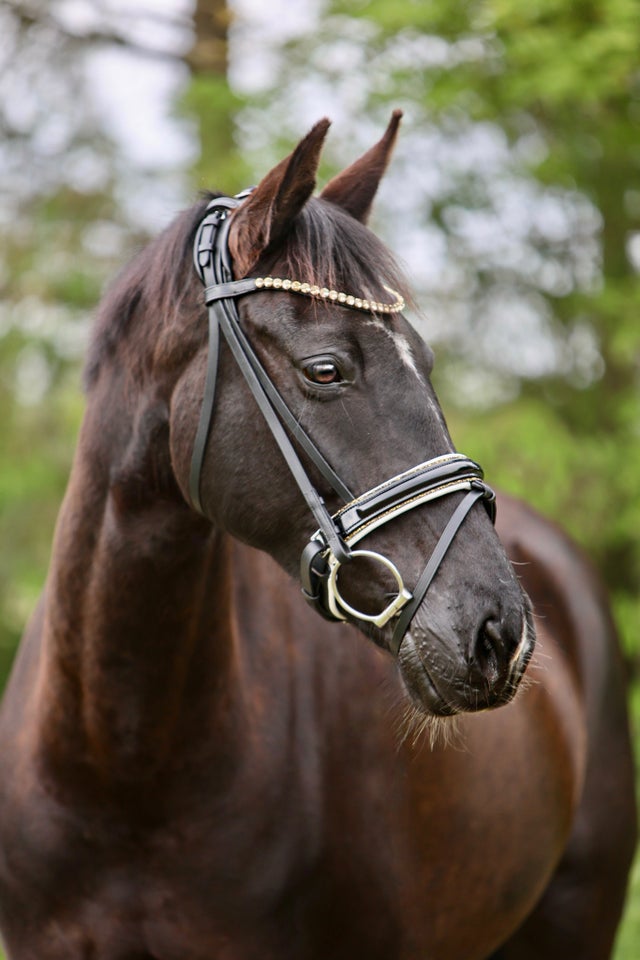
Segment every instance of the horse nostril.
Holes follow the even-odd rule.
[[[469,664],[472,669],[479,672],[486,683],[491,686],[497,683],[501,675],[508,667],[508,661],[510,644],[505,634],[505,625],[500,621],[489,617],[480,627],[475,643],[470,653]]]

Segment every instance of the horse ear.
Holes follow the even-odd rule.
[[[321,197],[341,207],[362,223],[367,222],[378,186],[388,164],[395,143],[402,114],[402,110],[394,110],[390,122],[382,139],[360,158],[330,181],[321,193]]]
[[[291,222],[304,206],[314,190],[321,150],[331,122],[326,118],[317,123],[289,156],[282,161],[267,174],[243,204],[233,214],[229,231],[229,248],[237,277],[245,276],[268,247],[273,247],[284,237]]]

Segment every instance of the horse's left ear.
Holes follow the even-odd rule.
[[[273,248],[286,233],[293,219],[301,210],[313,192],[321,151],[330,123],[326,118],[317,123],[289,156],[282,161],[265,176],[247,199],[232,216],[229,232],[229,248],[233,261],[236,278],[244,277],[268,248]]]
[[[382,139],[360,158],[330,181],[321,193],[321,197],[341,207],[362,223],[367,222],[378,186],[388,164],[395,143],[402,114],[402,110],[394,110],[390,122]]]

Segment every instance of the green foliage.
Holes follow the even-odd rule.
[[[560,2],[525,4],[502,0],[486,6],[486,23],[501,46],[500,68],[484,78],[476,73],[475,94],[482,97],[485,115],[503,119],[512,138],[522,126],[523,109],[547,145],[547,155],[540,164],[529,167],[546,181],[573,182],[596,206],[601,217],[601,276],[597,288],[578,291],[550,304],[556,316],[566,327],[586,321],[597,335],[604,366],[601,377],[582,389],[561,378],[538,385],[538,399],[548,410],[542,434],[531,420],[531,406],[525,401],[515,405],[509,421],[521,443],[521,463],[533,483],[517,484],[517,490],[563,522],[595,558],[613,593],[628,652],[640,655],[639,556],[640,502],[637,497],[640,421],[640,331],[637,320],[640,303],[640,279],[627,254],[627,244],[638,224],[638,215],[625,200],[628,185],[637,179],[640,160],[634,146],[638,132],[638,100],[637,43],[640,8],[627,0],[611,3],[598,0],[572,5]]]

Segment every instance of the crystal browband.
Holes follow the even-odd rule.
[[[401,312],[405,307],[405,300],[398,292],[384,284],[384,288],[396,298],[394,303],[383,303],[367,299],[361,298],[331,289],[286,278],[260,277],[255,279],[255,286],[259,289],[267,289],[282,290],[333,302],[350,308],[378,314],[393,314]]]

